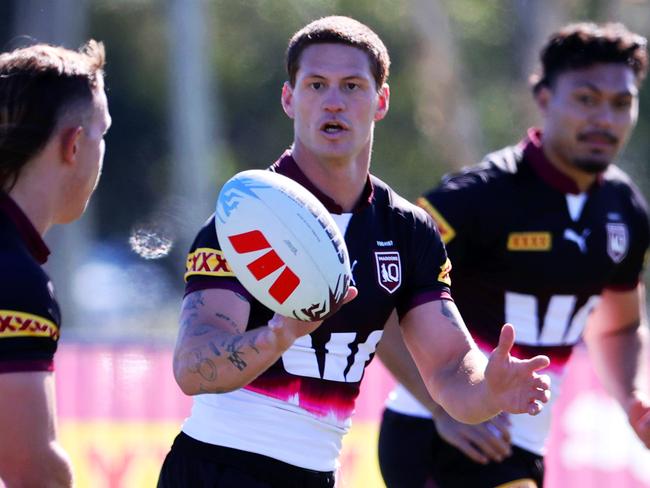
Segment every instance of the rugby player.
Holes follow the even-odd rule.
[[[99,179],[104,155],[104,135],[111,124],[104,87],[103,74],[105,55],[103,44],[90,39],[78,52],[41,43],[0,54],[0,277],[0,442],[0,486],[72,487],[72,471],[68,457],[57,441],[53,358],[61,331],[61,315],[55,297],[52,283],[42,267],[50,254],[42,236],[55,224],[70,223],[81,216]]]
[[[302,183],[327,206],[344,234],[352,265],[354,286],[347,296],[348,303],[329,319],[306,323],[275,315],[251,297],[234,276],[221,253],[212,216],[197,236],[187,261],[186,286],[174,359],[174,375],[183,392],[194,397],[192,409],[163,464],[158,487],[236,486],[241,487],[332,487],[343,435],[347,432],[365,366],[371,361],[386,322],[398,322],[435,398],[461,420],[473,422],[483,421],[502,411],[538,413],[547,398],[547,378],[534,372],[548,364],[548,358],[542,356],[520,361],[509,357],[513,329],[506,325],[489,365],[468,334],[450,296],[447,255],[432,220],[420,209],[404,200],[369,172],[374,124],[384,118],[389,108],[389,57],[383,42],[366,26],[350,18],[335,16],[313,21],[291,37],[286,55],[288,78],[282,89],[281,104],[294,126],[294,144],[269,169]]]
[[[511,322],[516,330],[515,356],[548,355],[552,362],[549,372],[553,383],[553,399],[558,395],[564,368],[574,346],[583,338],[602,382],[623,407],[636,434],[650,448],[650,404],[642,377],[649,359],[642,352],[647,336],[644,287],[640,279],[649,239],[647,204],[630,177],[612,163],[626,142],[637,120],[639,90],[649,65],[645,39],[619,24],[570,24],[552,35],[541,51],[541,72],[534,77],[532,89],[542,120],[541,129],[531,129],[520,143],[488,155],[479,165],[443,179],[442,183],[418,202],[435,219],[452,262],[454,299],[479,347],[486,353],[497,344],[501,322]],[[476,426],[460,424],[430,399],[413,370],[404,365],[401,351],[384,348],[378,354],[403,383],[390,395],[383,419],[379,444],[381,470],[388,488],[424,486],[427,477],[433,477],[440,487],[541,487],[543,482],[543,457],[551,416],[550,404],[537,416],[500,416]]]

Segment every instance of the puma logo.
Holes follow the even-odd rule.
[[[572,229],[565,229],[563,237],[567,240],[574,242],[578,247],[582,253],[586,253],[587,251],[586,239],[590,234],[590,229],[585,229],[580,235]]]

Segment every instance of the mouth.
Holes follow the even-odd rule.
[[[583,133],[578,136],[578,141],[598,146],[616,146],[618,143],[618,138],[615,136],[607,132],[598,131],[589,132]]]
[[[336,135],[348,130],[349,130],[347,125],[337,120],[331,120],[322,124],[320,128],[321,131],[329,135]]]

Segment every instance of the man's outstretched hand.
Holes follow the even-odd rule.
[[[550,398],[550,379],[548,375],[541,375],[536,372],[550,365],[550,359],[546,356],[541,355],[528,359],[519,359],[509,355],[514,343],[515,333],[512,324],[505,324],[502,328],[497,346],[490,355],[485,372],[486,385],[491,399],[499,410],[511,413],[527,413],[531,415],[536,415],[542,410],[543,404],[548,402]]]

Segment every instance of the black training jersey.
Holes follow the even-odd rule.
[[[453,264],[454,299],[480,349],[489,352],[497,345],[501,324],[508,322],[514,325],[517,334],[512,354],[522,358],[544,353],[552,359],[547,371],[552,377],[553,397],[557,397],[565,365],[573,347],[580,339],[589,314],[597,304],[604,289],[630,290],[637,286],[649,240],[648,212],[646,202],[628,176],[615,166],[610,167],[587,192],[580,193],[573,181],[555,169],[545,157],[541,145],[539,132],[531,130],[527,139],[520,144],[489,155],[480,165],[444,179],[440,186],[418,201],[436,220]],[[541,455],[549,427],[551,409],[547,406],[539,416],[511,416],[511,431],[514,444]]]
[[[611,166],[588,192],[580,194],[572,181],[555,169],[544,157],[537,132],[531,131],[528,140],[519,145],[491,154],[478,166],[445,179],[439,187],[426,195],[419,203],[436,219],[454,266],[454,299],[474,336],[492,346],[496,345],[501,325],[506,321],[515,324],[518,345],[526,348],[525,355],[542,352],[551,354],[555,366],[561,366],[568,356],[571,346],[579,340],[587,317],[603,288],[632,289],[637,285],[649,239],[647,206],[638,189],[618,167]]]
[[[313,333],[300,339],[270,368],[245,388],[252,391],[284,400],[298,397],[300,406],[317,415],[335,415],[343,420],[351,414],[364,369],[373,357],[385,323],[394,309],[402,316],[415,305],[442,298],[449,298],[449,265],[444,248],[434,224],[424,211],[403,199],[377,178],[371,176],[367,182],[362,204],[351,214],[341,214],[341,209],[307,180],[288,152],[270,169],[296,180],[317,196],[332,214],[344,235],[350,258],[353,282],[359,291],[358,297],[329,318]],[[192,247],[187,261],[186,292],[207,288],[231,288],[248,297],[251,307],[248,329],[266,325],[273,313],[246,292],[230,270],[222,254],[217,239],[213,215],[201,230]]]
[[[0,281],[0,373],[31,371],[53,371],[53,359],[59,337],[60,317],[59,307],[54,297],[52,283],[41,266],[46,260],[50,252],[41,237],[28,219],[11,198],[0,192],[0,266],[2,279]]]

